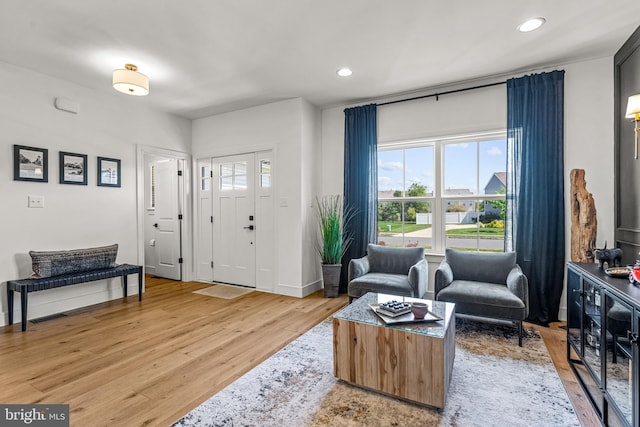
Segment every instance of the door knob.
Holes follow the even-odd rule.
[[[254,230],[254,226],[252,225],[247,226],[243,227],[244,229],[253,230]]]
[[[153,226],[153,227],[158,228],[159,227],[158,223],[154,223]]]

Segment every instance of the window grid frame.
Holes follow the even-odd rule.
[[[403,247],[407,244],[405,229],[405,202],[424,202],[431,203],[432,224],[432,248],[424,250],[430,254],[443,254],[447,246],[446,227],[446,200],[471,200],[482,203],[488,200],[506,200],[506,194],[480,194],[480,142],[500,139],[507,142],[507,129],[476,134],[460,135],[454,135],[440,138],[399,141],[395,141],[379,144],[377,152],[402,150],[402,196],[377,198],[377,203],[394,202],[401,204],[402,242]],[[445,195],[444,185],[445,159],[444,146],[463,143],[476,143],[476,152],[475,156],[476,170],[476,194],[468,195]],[[433,196],[415,197],[405,197],[406,191],[406,149],[426,147],[431,145],[434,149],[433,154],[434,185]],[[476,222],[476,251],[479,251],[480,229]]]

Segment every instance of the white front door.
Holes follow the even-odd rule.
[[[181,234],[180,221],[178,159],[163,159],[153,163],[154,173],[154,183],[155,213],[154,217],[156,261],[155,275],[161,277],[177,280],[181,280],[182,275],[181,268]]]
[[[213,223],[213,281],[228,283],[256,287],[256,249],[255,210],[255,180],[254,159],[254,153],[213,158]]]
[[[211,158],[197,160],[198,185],[196,210],[198,219],[196,234],[197,255],[196,270],[196,279],[209,282],[213,282],[213,245],[212,241],[213,233],[213,213],[212,209],[213,205],[212,199],[213,195],[212,180],[213,182],[212,163]]]

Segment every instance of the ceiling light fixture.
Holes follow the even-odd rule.
[[[541,17],[536,17],[538,18],[533,18],[526,21],[519,26],[518,25],[518,30],[521,32],[528,32],[533,31],[541,27],[546,21],[545,19]]]
[[[337,75],[338,75],[342,77],[347,77],[352,75],[352,70],[348,68],[342,68],[336,71]]]
[[[113,78],[112,82],[114,89],[130,95],[143,96],[149,94],[149,79],[146,75],[142,74],[137,71],[137,66],[133,64],[125,64],[125,69],[117,69],[113,71]]]

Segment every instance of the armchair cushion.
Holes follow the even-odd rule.
[[[525,316],[525,303],[510,291],[506,286],[491,283],[461,280],[455,280],[439,293],[437,297],[438,301],[452,302],[456,303],[456,312],[478,316],[517,320],[524,320]]]
[[[393,295],[415,297],[422,297],[427,290],[428,274],[428,265],[424,257],[424,248],[403,248],[387,247],[369,244],[366,257],[351,260],[349,266],[349,278],[348,293],[351,298],[357,298],[368,292],[384,293]]]
[[[508,276],[512,268],[516,266],[516,252],[494,253],[471,252],[446,249],[445,259],[450,266],[456,280],[469,280],[500,284],[505,284]]]
[[[370,267],[369,271],[373,273],[386,273],[407,275],[411,267],[420,261],[424,259],[424,248],[399,248],[382,246],[369,244],[367,248],[367,256]]]

